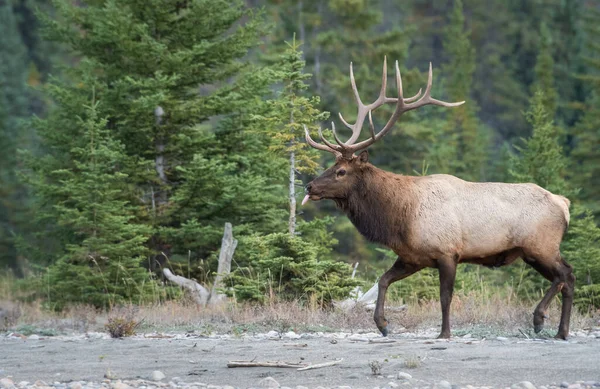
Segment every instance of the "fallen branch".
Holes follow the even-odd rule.
[[[210,292],[204,287],[195,281],[188,279],[184,277],[173,274],[168,268],[164,268],[163,273],[168,280],[188,290],[191,296],[198,305],[204,306],[206,305],[210,296]]]
[[[288,368],[299,368],[307,367],[307,365],[302,363],[297,363],[274,361],[266,361],[262,362],[258,361],[259,362],[251,361],[229,361],[227,365],[228,368],[247,367],[265,367]]]
[[[335,361],[328,362],[317,364],[311,365],[297,369],[298,371],[302,371],[316,369],[336,365],[342,362],[344,358],[342,358]]]

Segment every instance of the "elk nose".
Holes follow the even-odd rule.
[[[310,192],[312,188],[312,183],[308,183],[305,187],[305,192],[310,193]]]

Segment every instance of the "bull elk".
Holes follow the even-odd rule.
[[[439,273],[442,326],[439,338],[450,338],[449,310],[452,298],[457,265],[461,263],[472,263],[493,267],[508,265],[520,257],[552,283],[533,313],[533,322],[536,333],[542,329],[550,302],[558,292],[562,293],[561,319],[556,338],[567,339],[575,280],[571,266],[561,257],[559,246],[569,222],[569,199],[556,195],[534,184],[484,183],[468,182],[450,175],[407,176],[384,171],[369,163],[366,149],[388,133],[402,114],[426,105],[457,107],[465,102],[449,103],[431,98],[432,70],[430,63],[428,81],[424,94],[421,89],[414,97],[404,98],[400,71],[397,61],[395,67],[397,98],[386,97],[387,65],[384,59],[381,91],[374,103],[365,105],[359,96],[351,64],[350,69],[350,81],[358,109],[356,123],[350,124],[340,115],[341,122],[353,131],[351,136],[345,143],[340,140],[332,122],[334,143],[326,139],[320,129],[319,134],[322,144],[313,140],[305,126],[306,141],[314,148],[333,153],[336,159],[335,164],[307,185],[303,205],[309,200],[331,199],[349,218],[361,234],[369,240],[386,246],[395,252],[397,259],[393,265],[379,280],[374,320],[383,337],[388,335],[387,322],[384,315],[384,302],[389,285],[426,268],[437,268]],[[371,112],[387,103],[395,105],[395,110],[383,128],[376,133]],[[364,123],[368,116],[370,135],[367,139],[357,143]]]

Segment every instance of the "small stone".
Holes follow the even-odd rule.
[[[531,382],[527,381],[523,381],[513,385],[510,387],[513,389],[536,389],[536,388]]]
[[[220,386],[216,385],[209,384],[207,387],[207,389],[223,389]]]
[[[0,380],[0,388],[6,389],[10,389],[14,388],[14,383],[11,379],[7,378],[3,378],[1,379]]]
[[[353,373],[349,375],[346,377],[349,379],[360,379],[361,377],[361,375],[357,373]],[[297,387],[296,389],[298,389]]]
[[[34,386],[40,387],[44,387],[48,386],[47,383],[41,380],[37,380],[36,382],[35,380]]]
[[[452,389],[452,385],[447,381],[445,380],[441,380],[443,381],[438,382],[436,386],[440,389]]]
[[[499,335],[496,339],[500,341],[507,341],[508,339],[508,338],[500,336]]]
[[[581,387],[582,386],[578,383],[574,383],[576,384],[572,384],[568,385],[567,389],[580,389]]]
[[[412,376],[410,374],[403,372],[399,372],[397,376],[398,379],[407,380],[413,379],[412,378]]]
[[[119,380],[118,381],[111,384],[111,388],[114,389],[130,389],[130,387],[129,385],[124,383]]]
[[[563,388],[568,388],[569,384],[568,382],[561,382],[560,387]]]
[[[153,371],[151,375],[151,379],[154,381],[160,381],[167,377],[166,376],[166,375],[160,371],[157,370]]]
[[[226,385],[221,388],[223,389],[236,389],[232,386]],[[290,389],[292,388],[288,388],[286,389]]]
[[[593,387],[597,385],[598,383],[594,381],[585,381],[585,383],[584,383],[586,386]]]
[[[23,388],[28,386],[29,384],[29,382],[27,381],[22,381],[17,384],[17,385],[19,388]]]
[[[77,382],[73,382],[68,385],[69,389],[82,389],[82,387],[81,383]]]
[[[351,389],[351,387],[349,386],[338,386],[338,388],[336,389]]]
[[[274,338],[279,337],[279,332],[273,330],[271,331],[270,331],[265,335],[269,338]]]
[[[388,387],[392,388],[396,388],[400,385],[392,381],[388,383],[388,385],[387,383]]]
[[[280,384],[273,378],[271,377],[267,377],[259,381],[259,386],[263,388],[279,388],[280,386]]]
[[[309,389],[308,387],[299,385],[295,387],[297,388],[295,389]]]

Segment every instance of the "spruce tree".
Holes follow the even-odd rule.
[[[272,101],[272,107],[273,113],[269,119],[273,142],[272,149],[284,155],[289,162],[288,169],[289,173],[288,186],[289,209],[288,230],[291,236],[295,236],[297,207],[296,203],[297,197],[296,188],[299,184],[297,177],[298,173],[316,174],[318,165],[315,161],[318,157],[317,151],[309,147],[305,140],[304,126],[313,127],[315,123],[325,120],[329,114],[320,112],[317,108],[320,100],[316,97],[304,97],[303,95],[309,87],[306,82],[312,76],[303,72],[305,64],[300,46],[294,36],[292,43],[287,43],[288,47],[281,59],[280,70],[282,74],[283,91],[277,100]]]
[[[125,210],[121,214],[132,227],[138,226],[148,258],[143,264],[156,271],[169,258],[175,262],[191,259],[194,270],[208,271],[217,265],[213,254],[218,250],[224,221],[232,222],[237,236],[271,231],[281,225],[281,187],[272,184],[282,165],[268,154],[269,139],[252,131],[258,124],[253,117],[267,109],[266,98],[276,74],[268,68],[253,66],[248,61],[248,52],[259,44],[266,28],[261,13],[246,10],[241,2],[152,0],[144,3],[133,1],[92,1],[77,5],[65,0],[56,0],[57,19],[41,14],[47,37],[66,46],[81,61],[69,71],[67,80],[52,80],[47,94],[59,103],[47,120],[40,120],[36,123],[46,154],[29,160],[33,173],[30,177],[39,199],[37,214],[39,239],[53,237],[44,251],[29,246],[29,254],[44,263],[52,263],[86,248],[77,223],[63,220],[64,211],[50,205],[60,203],[73,208],[76,201],[60,188],[58,172],[75,170],[72,149],[78,147],[81,125],[78,117],[86,118],[91,85],[95,92],[97,125],[110,133],[110,139],[123,149],[117,172],[125,183],[115,199],[107,195],[106,202],[121,201]],[[128,243],[125,234],[105,244],[115,250]],[[129,256],[144,272],[139,260],[139,250]],[[202,259],[210,259],[210,269],[199,269]]]
[[[121,170],[128,164],[124,146],[112,138],[106,119],[98,116],[98,108],[101,102],[96,101],[93,91],[90,104],[83,107],[82,116],[75,118],[78,129],[75,142],[71,142],[68,155],[60,156],[69,158],[70,166],[46,172],[53,180],[40,180],[35,183],[46,186],[44,190],[55,193],[58,197],[52,208],[56,212],[58,224],[73,233],[72,240],[66,245],[64,254],[49,268],[48,277],[49,290],[47,295],[49,303],[53,303],[55,308],[60,308],[67,302],[89,303],[99,307],[106,307],[124,303],[139,303],[150,300],[153,285],[148,272],[141,265],[147,254],[147,249],[144,245],[150,236],[151,227],[135,222],[135,209],[125,198],[128,176]]]
[[[444,32],[444,49],[450,61],[443,68],[446,78],[446,89],[450,100],[455,101],[467,100],[466,105],[447,111],[448,121],[432,151],[437,172],[452,173],[468,180],[476,181],[485,178],[484,171],[489,146],[487,138],[476,115],[477,105],[470,97],[472,92],[473,76],[476,67],[475,50],[471,42],[471,33],[465,26],[465,21],[462,0],[456,0],[454,4],[449,23]]]
[[[574,200],[574,196],[577,191],[572,189],[571,185],[565,178],[569,161],[565,156],[562,148],[559,143],[556,127],[546,111],[547,100],[542,91],[537,91],[532,100],[531,106],[526,115],[533,128],[532,137],[523,140],[523,144],[515,147],[521,154],[512,158],[511,176],[518,182],[533,182],[556,194],[564,195]],[[589,304],[600,305],[600,276],[596,270],[600,264],[600,229],[594,222],[592,215],[582,206],[574,202],[572,206],[568,232],[563,239],[562,252],[563,256],[574,268],[574,272],[577,278],[576,299],[585,309]],[[525,288],[529,293],[542,289],[542,277],[528,267],[526,280],[528,284]],[[578,289],[586,284],[586,288]]]
[[[17,150],[24,147],[30,143],[30,133],[21,123],[30,113],[29,100],[31,96],[27,89],[27,71],[28,65],[26,49],[19,34],[17,22],[11,3],[3,0],[0,4],[0,142],[2,149],[0,156],[0,264],[21,273],[23,264],[18,262],[15,244],[15,239],[27,226],[27,191],[17,177],[18,164]]]

